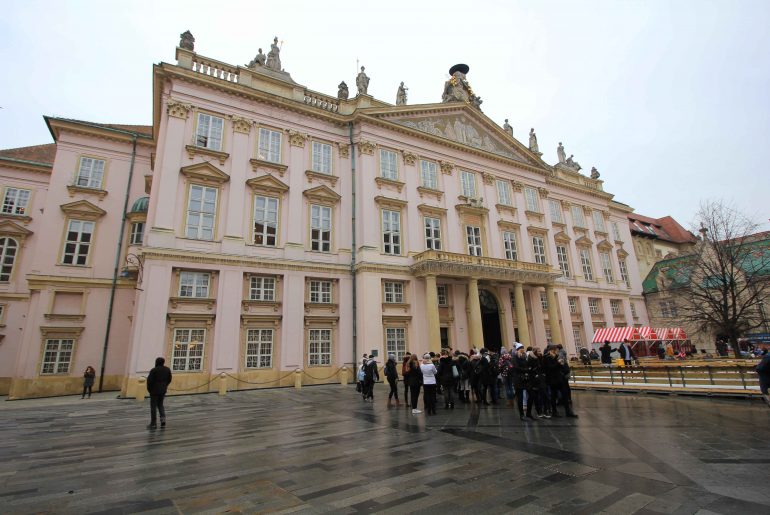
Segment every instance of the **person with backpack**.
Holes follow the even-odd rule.
[[[365,401],[373,402],[373,393],[374,383],[379,380],[379,376],[377,363],[373,356],[370,356],[364,367],[364,380],[363,393]]]
[[[366,401],[365,390],[364,392],[365,369],[368,358],[368,354],[364,354],[360,365],[357,371],[357,377],[356,375],[357,382],[356,391],[362,394],[362,399]]]
[[[396,356],[393,354],[389,354],[385,367],[384,373],[389,385],[390,389],[388,397],[388,406],[392,406],[392,400],[395,396],[395,402],[396,406],[400,405],[397,388],[398,374],[396,364]]]

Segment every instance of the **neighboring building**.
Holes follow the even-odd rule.
[[[645,279],[655,263],[663,259],[671,258],[689,253],[698,241],[697,237],[683,227],[670,216],[659,218],[652,218],[633,213],[627,215],[641,278]]]
[[[232,66],[195,54],[188,39],[177,50],[177,64],[155,65],[153,130],[47,118],[56,142],[55,158],[12,167],[0,159],[4,186],[39,182],[31,221],[7,227],[6,234],[25,240],[21,251],[31,257],[13,268],[7,305],[13,304],[1,349],[0,373],[14,398],[78,391],[86,364],[99,369],[106,346],[105,387],[133,395],[157,356],[165,356],[174,373],[174,392],[203,392],[217,389],[216,378],[226,373],[229,389],[292,385],[298,368],[304,383],[338,382],[340,367],[352,367],[364,352],[375,350],[381,355],[455,348],[510,346],[515,339],[527,344],[563,343],[571,355],[590,342],[595,328],[647,324],[640,277],[626,218],[632,210],[602,190],[602,180],[582,175],[571,157],[553,166],[546,164],[535,146],[525,146],[479,111],[480,100],[468,88],[462,64],[444,85],[443,103],[393,106],[365,94],[369,79],[358,78],[360,93],[349,100],[341,87],[338,98],[314,92],[297,83],[281,67],[277,47],[247,67]],[[112,287],[116,295],[108,336],[107,328]]]

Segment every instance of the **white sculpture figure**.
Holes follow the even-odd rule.
[[[505,122],[503,126],[504,130],[510,135],[513,136],[513,129],[511,125],[509,124],[509,120],[505,118]]]
[[[370,79],[365,73],[365,67],[361,65],[361,72],[357,75],[356,79],[356,83],[358,94],[367,94],[368,87]]]
[[[271,49],[268,53],[265,66],[269,68],[277,71],[281,71],[280,50],[278,43],[278,39],[276,36],[272,45],[271,43]]]
[[[566,164],[566,155],[562,142],[559,142],[559,144],[557,148],[557,154],[559,163]]]
[[[408,88],[404,87],[404,82],[402,81],[398,89],[397,94],[396,101],[396,105],[406,105],[407,101],[407,94]]]
[[[534,128],[531,128],[529,135],[529,149],[534,153],[538,153],[539,155],[539,148],[538,146],[536,132],[535,134]]]

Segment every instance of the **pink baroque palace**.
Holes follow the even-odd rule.
[[[0,219],[0,392],[11,399],[79,393],[87,365],[97,369],[97,386],[129,397],[143,394],[143,380],[157,356],[164,356],[175,374],[172,394],[280,386],[345,382],[363,353],[396,354],[457,349],[510,347],[515,340],[534,347],[561,342],[570,354],[589,344],[596,328],[648,324],[627,216],[633,210],[604,191],[596,169],[587,175],[559,142],[555,166],[544,162],[533,128],[526,145],[514,138],[507,120],[503,128],[486,116],[468,81],[469,66],[453,65],[435,103],[410,105],[402,82],[394,105],[371,97],[364,67],[355,79],[355,96],[341,82],[337,95],[320,94],[294,81],[282,67],[278,45],[241,67],[198,55],[188,31],[176,51],[176,64],[155,64],[152,126],[123,125],[44,117],[55,143],[0,151],[0,174],[3,199]]]

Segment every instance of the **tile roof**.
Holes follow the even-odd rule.
[[[53,143],[47,144],[31,146],[0,150],[0,157],[15,159],[19,160],[36,162],[38,163],[53,164],[56,151],[56,144]]]
[[[629,226],[632,233],[656,238],[674,243],[694,243],[698,240],[694,235],[683,227],[670,216],[656,219],[635,213],[626,215],[629,221]]]

